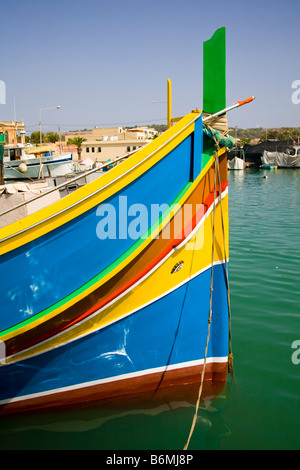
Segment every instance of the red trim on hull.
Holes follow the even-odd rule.
[[[49,394],[44,396],[8,403],[0,407],[0,416],[18,413],[26,414],[33,411],[44,411],[48,409],[72,408],[80,406],[88,407],[113,405],[114,406],[123,405],[128,402],[135,403],[145,400],[159,398],[163,396],[172,395],[180,395],[182,399],[187,399],[187,393],[194,393],[199,387],[203,365],[199,365],[162,372],[151,373],[132,378],[122,379],[90,386],[83,386],[79,389],[71,390]],[[205,370],[204,388],[203,389],[202,398],[219,393],[223,388],[227,380],[228,362],[220,363],[207,363]]]

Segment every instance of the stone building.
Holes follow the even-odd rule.
[[[15,121],[0,121],[0,133],[4,133],[6,135],[5,140],[5,144],[11,144],[9,145],[17,144],[18,142],[23,144],[25,141],[25,128],[24,123],[23,121],[19,122]],[[18,140],[18,136],[20,136],[19,138]]]
[[[105,162],[110,159],[112,159],[147,145],[151,139],[157,135],[157,131],[154,129],[146,127],[132,128],[130,129],[121,127],[100,128],[96,127],[91,130],[77,131],[72,131],[65,133],[65,142],[64,149],[66,149],[68,140],[78,136],[86,139],[82,144],[81,160],[90,159],[97,162]],[[73,151],[76,159],[76,152],[75,148],[70,150]]]

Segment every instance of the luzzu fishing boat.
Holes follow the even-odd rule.
[[[1,278],[0,347],[2,358],[0,369],[0,413],[6,413],[91,402],[196,381],[202,376],[206,382],[227,381],[229,350],[228,256],[228,190],[226,148],[219,146],[203,128],[203,113],[197,110],[179,119],[171,119],[169,102],[168,131],[96,179],[58,201],[20,220],[0,229]],[[204,46],[204,85],[208,77],[214,81],[216,87],[204,89],[204,109],[213,115],[216,109],[225,109],[225,65],[219,60],[225,52],[225,31],[222,27]]]

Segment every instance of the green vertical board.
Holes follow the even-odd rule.
[[[203,111],[209,113],[215,113],[225,108],[226,108],[226,28],[221,26],[214,34],[210,40],[203,42]]]

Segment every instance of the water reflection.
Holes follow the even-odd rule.
[[[182,450],[186,442],[191,426],[200,384],[194,384],[181,387],[171,387],[151,396],[135,399],[131,398],[119,404],[106,402],[100,406],[87,405],[71,410],[56,411],[55,413],[32,413],[26,416],[13,416],[2,418],[0,425],[0,449],[55,449],[136,450]],[[219,449],[221,440],[229,436],[230,432],[222,417],[223,412],[226,408],[228,388],[216,383],[215,386],[205,388],[198,415],[197,423],[190,443],[189,450],[198,449]]]

